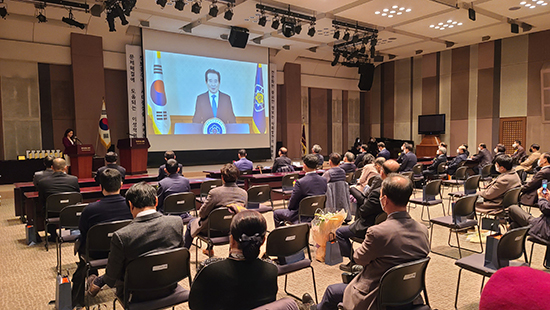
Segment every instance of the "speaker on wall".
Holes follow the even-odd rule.
[[[241,48],[245,48],[249,37],[248,29],[239,27],[234,27],[234,25],[231,29],[230,34],[228,40],[231,46],[234,47]]]
[[[367,64],[361,64],[359,67],[360,80],[358,86],[360,90],[366,91],[370,91],[370,90],[372,86],[374,74],[374,69],[375,69],[374,65],[370,63],[365,63]]]

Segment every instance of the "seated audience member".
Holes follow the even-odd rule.
[[[330,169],[326,170],[322,176],[323,177],[329,182],[345,181],[346,179],[346,172],[338,165],[341,159],[341,158],[340,154],[336,153],[331,153],[329,157],[329,161]]]
[[[378,288],[381,276],[389,269],[400,264],[424,258],[430,253],[427,227],[415,221],[407,212],[407,204],[414,188],[409,178],[398,174],[390,174],[382,183],[380,197],[380,203],[383,209],[388,215],[387,220],[379,224],[368,228],[363,243],[354,253],[353,258],[356,263],[364,267],[361,273],[348,284],[341,283],[328,286],[322,300],[316,309],[337,309],[338,302],[343,302],[343,308],[349,310],[377,309]]]
[[[124,197],[120,196],[120,189],[123,183],[121,174],[118,170],[110,168],[105,168],[99,178],[102,193],[104,197],[99,201],[91,203],[82,211],[79,223],[80,236],[77,245],[79,255],[85,255],[87,234],[90,228],[97,224],[107,222],[122,220],[129,220],[133,218],[129,208]],[[72,289],[72,293],[73,307],[84,306],[84,295],[86,271],[86,263],[80,260],[72,279],[73,284]],[[91,284],[98,275],[97,269],[91,268],[88,280]],[[108,252],[106,253],[91,253],[91,258],[96,259],[108,258]],[[95,287],[91,285],[88,294],[94,297],[99,291],[99,287]]]
[[[272,261],[258,258],[260,249],[266,238],[267,223],[264,217],[258,212],[251,210],[246,210],[236,214],[231,222],[230,231],[230,246],[228,258],[208,258],[201,266],[192,284],[190,301],[189,305],[191,309],[252,309],[266,304],[275,301],[278,289],[277,279],[279,271]]]
[[[345,161],[339,166],[347,173],[352,173],[356,171],[357,169],[356,165],[354,163],[355,156],[350,152],[346,152],[344,155],[343,161]]]
[[[502,155],[497,158],[495,166],[496,171],[500,173],[483,191],[479,192],[479,197],[483,199],[478,200],[476,207],[476,212],[487,213],[499,213],[501,209],[500,205],[506,192],[511,189],[521,186],[521,181],[517,173],[513,169],[513,159],[508,155]]]
[[[190,192],[190,184],[188,179],[178,174],[179,168],[178,162],[174,159],[169,159],[165,166],[165,172],[168,176],[159,181],[158,186],[157,194],[158,200],[157,210],[163,214],[164,208],[164,200],[172,194],[187,192]]]
[[[532,178],[529,182],[522,187],[521,192],[520,200],[523,205],[533,206],[537,201],[537,195],[536,190],[542,186],[542,180],[550,181],[550,153],[544,153],[539,157],[538,164],[541,168]]]
[[[247,154],[245,149],[242,149],[238,151],[238,154],[239,160],[234,162],[234,165],[240,170],[238,171],[243,171],[252,170],[253,168],[253,162],[247,159]]]
[[[371,154],[376,157],[377,157],[378,152],[378,148],[376,140],[374,137],[370,137],[368,142],[367,143],[368,148],[367,152]]]
[[[116,163],[118,158],[118,157],[117,153],[113,152],[107,152],[105,156],[105,161],[106,165],[102,167],[99,168],[96,174],[95,179],[97,184],[100,184],[100,176],[103,171],[108,168],[115,169],[119,171],[122,177],[123,182],[124,181],[126,172],[126,169]]]
[[[540,217],[536,218],[522,209],[522,208],[517,205],[511,205],[509,209],[510,221],[511,219],[510,228],[512,229],[520,227],[524,227],[530,225],[529,234],[540,239],[550,242],[550,190],[546,190],[546,193],[543,193],[543,189],[542,187],[537,190],[538,200],[538,206],[542,214]]]
[[[454,175],[457,169],[461,166],[462,162],[467,160],[466,149],[463,145],[462,145],[458,147],[457,151],[457,155],[453,160],[449,162],[447,166],[446,171],[449,175]]]
[[[413,152],[413,147],[412,145],[407,143],[405,146],[403,160],[400,167],[399,172],[403,172],[412,171],[413,167],[417,164],[417,158],[416,156]]]
[[[464,143],[464,144],[461,145],[465,148],[465,152],[463,152],[467,155],[465,156],[468,157],[470,156],[470,152],[468,150],[468,145]]]
[[[534,163],[536,163],[538,159],[539,159],[541,154],[539,150],[540,150],[540,146],[537,144],[532,144],[529,150],[531,154],[530,154],[528,158],[523,161],[522,163],[515,167],[516,170],[520,170],[531,171]]]
[[[397,172],[399,165],[395,160],[386,160],[380,168],[380,176],[373,176],[374,180],[364,199],[358,201],[358,210],[355,216],[355,221],[348,226],[343,226],[337,229],[335,234],[340,248],[341,255],[350,259],[349,263],[340,265],[340,269],[344,271],[350,272],[355,263],[351,254],[352,245],[351,244],[350,238],[354,237],[361,238],[365,238],[366,231],[369,227],[374,225],[376,217],[383,212],[380,202],[380,189],[383,181],[391,173]]]
[[[433,161],[431,165],[427,167],[427,169],[423,171],[423,175],[426,177],[431,176],[438,174],[438,168],[441,163],[445,163],[447,162],[447,158],[446,154],[447,150],[445,147],[440,146],[436,152],[436,156]]]
[[[362,144],[360,149],[361,151],[356,157],[354,164],[356,165],[357,169],[359,169],[363,168],[364,164],[363,163],[364,157],[367,153],[368,147],[366,144]]]
[[[166,177],[167,177],[167,175],[165,171],[166,165],[164,164],[159,167],[158,178],[159,181]],[[167,151],[164,154],[164,158],[166,163],[169,159],[176,159],[176,156],[174,152],[172,151]],[[179,169],[178,174],[183,175],[182,173],[183,171],[183,167],[181,163],[179,165],[178,163]]]
[[[318,157],[318,166],[322,167],[324,163],[324,156],[319,153],[323,150],[322,149],[318,144],[315,144],[312,148],[312,153]]]
[[[487,151],[486,144],[484,143],[480,143],[478,147],[478,153],[473,156],[472,155],[472,160],[479,163],[477,167],[473,167],[474,172],[479,174],[484,166],[491,164],[493,159],[492,155],[488,149]]]
[[[384,142],[380,142],[377,144],[378,148],[378,153],[377,157],[382,157],[389,161],[390,158],[390,154],[389,150],[386,149],[385,144]]]
[[[515,140],[513,144],[512,145],[514,152],[512,155],[512,158],[514,162],[516,165],[520,164],[524,157],[526,156],[525,151],[522,145],[520,140]]]
[[[313,154],[308,154],[303,158],[304,165],[303,170],[306,172],[305,176],[295,181],[292,194],[288,205],[288,209],[281,209],[275,210],[273,214],[275,227],[283,226],[285,222],[298,223],[298,214],[300,201],[308,196],[321,195],[325,195],[327,190],[327,180],[317,174],[316,169],[318,162],[318,158]]]
[[[363,162],[364,166],[363,167],[360,178],[357,180],[357,184],[353,185],[352,188],[355,188],[359,193],[363,193],[367,187],[370,179],[374,176],[379,175],[379,170],[375,166],[375,157],[370,154],[365,154]]]
[[[405,154],[405,146],[409,143],[405,142],[404,142],[401,147],[401,151],[402,152],[398,153],[398,158],[396,160],[400,165],[403,162]]]
[[[447,148],[447,144],[444,142],[440,142],[439,145],[441,147]]]
[[[505,147],[503,144],[497,144],[497,145],[494,150],[495,154],[493,157],[491,169],[491,175],[498,175],[498,174],[495,169],[494,165],[496,161],[496,158],[501,155],[505,155],[506,148]]]
[[[206,232],[208,225],[208,217],[211,211],[220,207],[225,207],[234,204],[242,206],[246,205],[247,201],[247,192],[243,189],[237,186],[236,182],[239,176],[239,172],[236,166],[232,164],[226,164],[220,169],[223,185],[212,189],[209,193],[205,201],[198,211],[199,218],[191,220],[188,225],[185,235],[185,240],[184,247],[189,249],[192,243],[192,241],[200,232]],[[213,250],[209,248],[203,251],[206,255],[213,256]]]
[[[131,223],[113,233],[108,261],[104,275],[96,278],[92,283],[90,291],[99,291],[105,283],[110,287],[116,287],[116,294],[122,299],[125,271],[126,265],[141,256],[159,251],[168,250],[183,247],[183,224],[180,218],[171,216],[165,216],[160,213],[156,212],[157,198],[153,187],[142,181],[132,186],[126,193],[126,200],[129,204],[133,219]],[[132,301],[137,302],[160,298],[171,294],[175,287],[148,290],[132,296]]]
[[[283,147],[281,147],[278,152],[279,156],[275,160],[271,170],[273,172],[290,172],[294,171],[294,167],[292,165],[291,159],[287,157],[287,148]]]
[[[46,169],[44,170],[35,172],[33,178],[33,183],[36,187],[39,181],[43,178],[49,176],[54,173],[53,166],[53,160],[56,158],[48,154],[48,156],[44,157],[43,162]]]

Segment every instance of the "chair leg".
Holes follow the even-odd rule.
[[[532,263],[532,257],[535,244],[533,241],[530,253],[530,257],[528,263],[530,267]]]
[[[455,232],[457,243],[458,248],[459,252],[459,257],[462,258],[461,249],[459,241],[458,230],[455,230]]]
[[[115,299],[113,301],[113,310],[116,310],[116,303],[117,299],[115,296]]]
[[[48,226],[47,222],[44,222],[45,238],[45,247],[46,251],[49,251],[49,247],[48,232]]]
[[[314,290],[316,304],[320,303],[318,301],[318,299],[316,285],[315,277],[314,272],[314,271],[313,267],[310,266],[312,274],[312,278]]]
[[[431,250],[432,247],[432,243],[433,229],[434,225],[432,224],[430,228],[430,237],[429,244]]]
[[[484,286],[485,276],[483,276],[482,281],[480,292],[481,295]]]
[[[477,226],[479,239],[481,250],[479,253],[483,253],[483,245],[481,232],[479,222]]]
[[[457,308],[458,298],[459,292],[459,288],[461,276],[462,268],[460,268],[459,271],[457,285],[456,293],[455,298],[455,302],[454,306],[456,310]]]

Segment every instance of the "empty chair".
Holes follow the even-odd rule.
[[[221,179],[216,179],[214,180],[208,180],[201,183],[200,190],[200,196],[195,199],[199,202],[203,203],[208,195],[211,189],[222,185],[223,184]]]
[[[416,182],[422,183],[424,182],[423,169],[423,164],[419,163],[417,163],[417,164],[413,166],[412,172],[413,172],[412,178],[413,184],[418,183]]]
[[[59,193],[50,195],[46,200],[46,204],[45,209],[44,218],[45,240],[46,238],[45,247],[46,251],[49,251],[48,230],[49,225],[59,225],[59,215],[62,209],[68,206],[76,204],[82,202],[82,194],[75,192],[67,192],[65,193]]]
[[[225,245],[230,243],[229,235],[231,222],[234,215],[227,207],[220,207],[210,212],[208,219],[207,229],[206,233],[202,232],[196,236],[202,241],[206,242],[208,245],[207,249],[211,249],[217,245]],[[198,266],[198,247],[196,247],[196,263]],[[212,252],[208,250],[209,256]]]
[[[452,192],[448,193],[449,197],[449,209],[450,211],[451,199],[453,200],[467,195],[471,195],[476,193],[479,186],[479,181],[481,177],[481,175],[475,175],[467,178],[466,182],[463,184],[464,188],[462,191],[460,191]],[[449,210],[448,213],[450,213]]]
[[[258,185],[250,187],[247,191],[248,198],[247,205],[247,209],[253,209],[261,213],[270,212],[268,211],[273,211],[273,202],[271,198],[271,187],[266,184],[262,185]],[[266,202],[269,202],[269,205],[265,205]]]
[[[438,165],[436,173],[434,176],[436,178],[442,179],[447,178],[448,174],[447,175],[446,170],[445,168],[447,163],[445,162],[443,162]]]
[[[116,296],[113,302],[113,309],[116,309],[117,300],[123,305],[124,309],[162,309],[180,304],[189,300],[189,292],[177,283],[187,277],[189,281],[191,287],[190,261],[190,254],[187,248],[177,248],[174,249],[156,252],[140,257],[130,262],[127,266],[125,271],[123,291],[121,296]],[[145,294],[152,298],[140,298]]]
[[[318,209],[323,210],[325,209],[326,195],[318,195],[314,196],[310,196],[305,198],[300,201],[298,213],[299,223],[302,223],[302,219],[307,222],[311,221],[315,215],[315,214]]]
[[[445,186],[453,187],[457,187],[457,189],[462,185],[464,184],[467,177],[467,167],[465,166],[460,166],[456,171],[454,177],[454,179],[450,180],[443,180],[442,183]]]
[[[483,247],[479,224],[477,219],[477,215],[475,211],[475,207],[478,196],[476,195],[468,195],[460,198],[453,204],[451,212],[448,216],[435,218],[430,220],[431,225],[430,238],[430,246],[431,248],[434,226],[437,225],[443,226],[449,228],[449,232],[448,245],[451,247],[458,248],[460,258],[462,258],[461,250],[458,233],[459,231],[463,231],[477,226],[477,231],[479,236],[481,251],[477,252],[469,249],[464,249],[472,252],[479,253],[483,253]],[[457,242],[457,246],[453,246],[450,241],[453,230],[455,233]],[[446,254],[434,252],[432,247],[432,253],[454,258]]]
[[[75,243],[80,236],[80,234],[74,234],[69,230],[77,230],[79,227],[79,223],[81,214],[84,209],[88,204],[79,204],[75,205],[64,207],[61,211],[59,215],[59,227],[56,240],[57,264],[57,268],[59,275],[61,272],[61,252],[61,245],[64,243]]]
[[[483,288],[485,277],[490,277],[499,269],[506,266],[500,264],[503,261],[508,261],[510,266],[527,266],[527,256],[525,250],[525,244],[526,236],[529,226],[511,230],[507,232],[500,239],[497,246],[496,253],[498,265],[493,268],[489,266],[485,266],[485,254],[474,254],[458,260],[454,263],[460,268],[458,276],[457,286],[455,300],[455,309],[457,308],[459,289],[461,274],[463,269],[479,274],[483,276],[481,291]],[[525,263],[514,261],[522,256],[524,254]]]
[[[275,257],[282,258],[296,255],[306,250],[308,256],[298,261],[286,264],[281,264],[280,260],[275,260],[278,270],[278,275],[280,276],[285,275],[285,282],[284,291],[289,295],[297,299],[301,300],[299,297],[287,291],[287,282],[289,274],[306,268],[311,268],[312,276],[316,304],[318,302],[314,270],[311,264],[311,254],[309,246],[309,235],[310,227],[305,223],[280,227],[275,229],[268,235],[266,245],[266,255],[269,257]]]
[[[430,221],[430,214],[429,207],[436,205],[441,204],[444,217],[445,215],[445,211],[443,202],[441,194],[441,180],[433,180],[429,182],[424,186],[422,198],[413,198],[409,199],[409,203],[420,205],[423,207],[421,215],[421,219],[424,221]],[[423,220],[424,207],[427,207],[428,220]],[[436,197],[438,194],[440,197],[438,200]]]
[[[299,179],[299,174],[297,173],[291,173],[283,176],[282,181],[282,188],[278,189],[272,189],[272,191],[281,195],[282,195],[283,205],[286,209],[286,201],[288,198],[289,200],[292,193],[295,180]]]
[[[533,250],[536,244],[542,245],[546,247],[545,255],[543,261],[543,265],[546,269],[550,269],[550,241],[546,240],[543,239],[537,236],[531,235],[526,239],[531,242],[532,242],[532,245],[530,253],[529,263],[530,267],[532,263]]]
[[[517,171],[516,169],[516,172],[520,178],[522,184],[523,186],[526,182],[527,177],[527,173],[526,171],[522,169],[518,169]]]
[[[378,299],[378,309],[386,309],[386,307],[396,307],[409,305],[410,309],[430,309],[428,297],[426,289],[425,277],[426,271],[430,258],[427,257],[422,259],[415,261],[398,265],[391,268],[384,273],[380,280]],[[423,291],[425,305],[412,306],[412,302],[420,296]]]
[[[164,208],[163,212],[166,215],[179,215],[187,213],[191,211],[196,211],[195,197],[194,193],[188,192],[180,193],[172,194],[166,197],[163,204]],[[184,225],[188,223],[193,217],[189,216],[183,219]]]
[[[481,171],[481,179],[479,179],[483,182],[484,188],[489,183],[492,181],[491,168],[494,166],[491,164],[484,166]]]

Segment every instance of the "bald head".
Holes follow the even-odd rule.
[[[57,172],[60,171],[64,171],[66,167],[66,163],[65,159],[61,158],[55,158],[53,161],[53,167],[52,165],[53,170]]]
[[[288,151],[286,147],[281,147],[279,150],[279,154],[280,156],[285,155],[286,155]]]
[[[382,179],[385,179],[388,175],[392,173],[396,173],[399,170],[400,166],[398,162],[394,160],[390,159],[391,160],[387,160],[382,164],[382,168],[381,175]]]
[[[396,211],[406,211],[406,207],[410,197],[413,191],[413,186],[411,180],[407,177],[396,173],[392,173],[386,177],[386,179],[382,182],[381,191],[381,202],[384,206],[384,210],[388,215]]]

